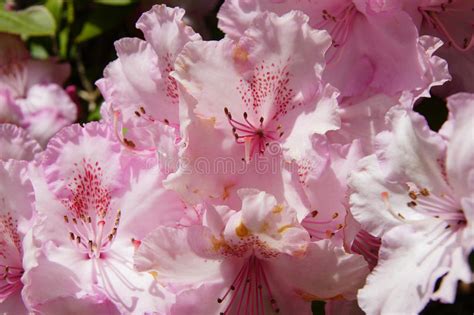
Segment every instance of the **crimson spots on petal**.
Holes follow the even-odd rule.
[[[21,256],[22,252],[21,239],[18,230],[18,221],[12,217],[11,212],[7,212],[0,215],[0,256],[5,259],[9,259],[6,255],[7,246],[8,247],[14,246],[18,251]]]
[[[93,163],[83,160],[80,167],[74,171],[72,180],[67,187],[70,193],[70,197],[64,200],[63,203],[77,218],[85,217],[89,216],[91,211],[94,211],[96,215],[102,218],[105,217],[110,206],[111,196],[109,190],[104,186],[103,179],[103,171],[97,162]]]
[[[173,57],[169,52],[165,55],[161,57],[160,56],[161,62],[166,66],[162,72],[162,77],[165,82],[165,87],[164,87],[166,94],[170,101],[173,105],[177,105],[179,102],[178,88],[176,80],[169,74],[174,70],[173,61]]]
[[[110,209],[111,199],[111,195],[104,182],[104,176],[103,171],[98,162],[93,163],[84,159],[80,165],[76,164],[77,169],[73,173],[73,177],[67,187],[71,196],[61,201],[69,213],[62,217],[69,230],[68,237],[75,247],[90,258],[100,258],[104,257],[103,253],[109,249],[116,236],[121,216],[121,210]]]
[[[262,63],[256,66],[250,79],[246,80],[240,80],[240,84],[237,88],[244,106],[256,114],[261,113],[262,107],[270,105],[273,110],[269,120],[278,121],[279,117],[286,114],[290,110],[302,104],[294,101],[295,93],[290,85],[292,76],[286,66],[280,66],[273,63],[267,64],[264,60]]]
[[[0,286],[1,290],[0,294],[0,298],[3,298],[9,295],[18,289],[22,285],[20,280],[23,274],[23,268],[21,265],[22,249],[20,236],[18,232],[18,224],[17,220],[13,218],[10,212],[7,212],[0,215]]]

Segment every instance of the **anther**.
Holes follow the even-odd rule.
[[[407,206],[412,208],[413,207],[417,206],[417,203],[413,201],[411,201],[407,203]]]
[[[141,114],[137,111],[134,112],[137,117],[141,117]]]
[[[430,195],[429,190],[426,188],[424,188],[420,190],[420,194],[426,197]]]
[[[64,221],[67,223],[69,223],[69,220],[67,215],[64,215]]]
[[[247,112],[244,112],[243,115],[244,119],[247,119],[248,115]]]
[[[142,114],[146,114],[145,110],[143,106],[142,106],[139,108]]]

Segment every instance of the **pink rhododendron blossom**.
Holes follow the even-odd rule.
[[[474,247],[473,207],[474,145],[472,134],[472,118],[474,114],[474,96],[470,94],[458,94],[448,98],[450,117],[441,135],[430,131],[424,119],[416,113],[401,109],[394,109],[390,114],[391,130],[378,134],[378,149],[376,154],[361,160],[358,171],[352,175],[351,184],[355,191],[351,198],[353,216],[367,232],[382,239],[378,263],[367,280],[367,284],[358,294],[359,304],[366,313],[373,314],[392,312],[412,314],[421,311],[431,298],[448,304],[454,301],[458,280],[471,283],[472,277],[467,257]],[[442,280],[438,290],[434,291],[435,283],[442,276]],[[404,303],[399,303],[402,296]]]
[[[366,0],[283,1],[261,0],[226,0],[218,15],[220,28],[234,39],[242,36],[252,21],[265,11],[270,11],[281,15],[292,10],[301,10],[310,17],[310,25],[315,28],[328,30],[332,38],[332,44],[326,55],[327,65],[323,74],[323,79],[340,90],[342,96],[352,96],[362,94],[368,90],[375,94],[380,93],[393,94],[405,91],[428,91],[432,82],[427,80],[427,73],[436,72],[434,77],[449,77],[446,67],[438,67],[439,58],[431,58],[423,52],[424,46],[419,43],[417,28],[407,13],[397,6]]]
[[[150,234],[142,243],[135,256],[135,264],[138,269],[156,272],[158,281],[163,283],[180,284],[182,289],[170,314],[232,314],[241,312],[248,314],[280,313],[285,314],[311,314],[309,301],[316,299],[326,299],[338,297],[353,298],[356,290],[363,282],[368,268],[361,257],[349,255],[326,240],[313,243],[309,242],[309,235],[297,220],[295,210],[277,201],[273,196],[260,191],[244,189],[239,191],[242,202],[242,211],[234,211],[225,206],[207,209],[203,226],[197,225],[182,229],[159,228]]]
[[[83,127],[75,125],[64,129],[51,139],[43,156],[40,167],[42,178],[35,180],[35,190],[38,197],[37,203],[38,217],[32,232],[33,238],[30,246],[35,258],[26,269],[24,297],[34,310],[56,308],[59,298],[85,308],[94,305],[105,307],[111,303],[121,313],[165,312],[169,303],[174,302],[174,297],[155,282],[151,274],[134,271],[132,263],[133,253],[143,237],[159,225],[174,225],[183,215],[183,204],[174,192],[165,190],[161,184],[164,176],[153,159],[150,164],[146,156],[138,157],[129,153],[116,138],[111,127],[98,123],[89,123]],[[55,287],[44,292],[43,287]]]
[[[0,160],[9,160],[7,159],[24,160],[29,161],[33,160],[38,153],[42,152],[41,148],[37,141],[32,138],[25,130],[12,124],[0,124]]]
[[[141,16],[136,25],[144,33],[145,41],[137,38],[124,38],[115,43],[118,59],[109,64],[104,71],[104,78],[96,82],[109,106],[109,119],[116,122],[120,138],[124,144],[133,149],[155,151],[161,134],[170,132],[169,128],[179,128],[178,108],[179,98],[177,84],[171,73],[174,69],[175,60],[185,44],[192,41],[200,41],[201,37],[183,23],[184,10],[177,8],[172,9],[162,5],[157,5]],[[122,128],[127,128],[127,133],[122,135]]]
[[[0,34],[0,123],[14,123],[26,129],[41,145],[45,146],[50,137],[63,127],[68,125],[75,121],[77,116],[77,107],[61,86],[69,75],[69,66],[65,64],[59,64],[52,60],[34,60],[30,58],[28,52],[19,38],[8,34]]]
[[[188,44],[178,58],[176,64],[175,77],[181,86],[183,111],[181,124],[183,140],[180,156],[189,165],[182,165],[178,172],[168,178],[167,185],[189,196],[198,193],[200,198],[229,199],[235,207],[238,202],[235,192],[238,188],[245,187],[261,189],[278,196],[285,194],[284,182],[294,177],[294,172],[281,170],[302,158],[307,150],[312,150],[311,137],[315,132],[321,134],[339,127],[336,98],[337,94],[333,88],[321,82],[321,73],[324,67],[324,53],[331,42],[326,32],[310,29],[307,16],[297,12],[292,12],[280,17],[270,13],[261,15],[237,42],[226,38],[218,42],[196,42]],[[201,160],[211,169],[196,172]],[[228,162],[233,169],[228,166],[223,170],[217,167],[221,161]],[[295,163],[293,171],[298,167]]]
[[[0,161],[0,268],[1,272],[0,283],[0,312],[6,314],[28,314],[27,310],[21,298],[21,292],[23,288],[23,283],[21,279],[24,272],[23,259],[24,253],[23,240],[31,224],[31,220],[33,217],[35,197],[33,193],[33,187],[27,175],[27,163],[23,161],[17,161],[11,160],[7,162]]]

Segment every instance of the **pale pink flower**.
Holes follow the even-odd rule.
[[[367,271],[367,266],[361,257],[346,254],[341,248],[337,248],[327,240],[311,243],[307,232],[297,221],[296,212],[286,204],[279,203],[272,195],[256,190],[242,189],[238,192],[242,200],[242,211],[234,211],[225,206],[207,209],[203,226],[197,225],[182,229],[159,228],[150,234],[142,243],[135,255],[135,264],[138,269],[156,273],[158,282],[182,287],[170,314],[232,314],[242,312],[248,314],[280,313],[285,314],[311,314],[310,300],[346,297],[353,298],[358,287],[362,285]]]
[[[75,121],[77,116],[77,108],[75,104],[61,86],[69,75],[69,65],[58,63],[54,60],[32,60],[24,45],[18,37],[7,34],[0,34],[0,123],[14,123],[26,129],[41,145],[45,146],[50,137],[63,127],[68,125]]]
[[[417,28],[408,14],[396,6],[377,1],[359,0],[288,1],[260,0],[244,1],[240,0],[226,0],[218,15],[220,28],[233,39],[242,36],[250,23],[264,11],[269,11],[281,14],[294,10],[301,10],[310,17],[310,25],[315,28],[328,30],[332,38],[332,45],[326,54],[327,64],[322,78],[339,89],[342,96],[352,96],[362,94],[369,91],[373,94],[382,93],[393,94],[405,91],[428,91],[432,83],[429,79],[429,72],[436,72],[434,76],[449,79],[446,66],[439,68],[440,59],[427,57],[421,50],[425,47],[419,42]]]
[[[293,174],[282,171],[284,167],[304,157],[306,150],[312,150],[311,137],[314,133],[322,134],[329,130],[338,129],[339,123],[335,90],[321,82],[321,73],[324,67],[324,54],[331,42],[326,32],[311,29],[308,24],[308,17],[299,12],[292,12],[280,17],[270,13],[261,15],[237,42],[227,38],[217,42],[196,42],[188,44],[176,61],[175,77],[179,83],[182,94],[182,140],[181,158],[188,165],[182,165],[178,172],[169,177],[166,184],[188,196],[197,195],[201,198],[234,200],[234,207],[238,202],[234,191],[242,187],[257,188],[279,196],[286,194],[282,177],[291,178]],[[210,169],[198,172],[201,161]]]
[[[0,160],[6,160],[10,159],[30,161],[34,159],[36,155],[43,151],[37,141],[32,138],[25,130],[12,124],[5,123],[0,125]]]
[[[132,263],[133,253],[143,237],[159,225],[174,225],[184,214],[183,204],[176,193],[164,189],[161,184],[164,177],[152,155],[138,157],[129,153],[116,138],[111,127],[100,123],[89,123],[83,127],[74,125],[64,129],[51,139],[41,161],[39,178],[35,179],[38,218],[32,231],[33,239],[29,245],[33,253],[26,270],[24,297],[33,310],[56,308],[61,299],[87,307],[105,307],[111,303],[122,313],[142,314],[146,312],[165,312],[174,297],[155,282],[151,274],[134,271]]]
[[[11,160],[7,162],[0,161],[0,274],[0,312],[7,314],[28,314],[21,297],[21,292],[23,288],[23,283],[21,279],[24,272],[23,259],[25,250],[23,246],[23,240],[30,227],[34,211],[34,203],[35,199],[31,182],[28,178],[27,169],[27,162]]]
[[[156,151],[161,134],[173,131],[178,132],[179,124],[179,97],[177,84],[171,73],[174,69],[175,60],[185,44],[189,42],[201,40],[201,37],[182,21],[185,11],[179,8],[169,8],[163,5],[157,5],[141,16],[136,25],[144,33],[145,41],[137,38],[124,38],[115,43],[118,59],[109,64],[104,71],[104,78],[96,82],[108,104],[107,108],[109,112],[106,116],[110,123],[114,123],[121,141],[131,149]],[[127,134],[122,134],[122,128],[127,128]]]
[[[467,258],[474,246],[474,163],[474,138],[472,134],[472,118],[474,114],[474,96],[470,94],[458,94],[448,98],[450,117],[440,134],[430,131],[424,118],[413,112],[399,108],[392,110],[388,117],[392,129],[378,135],[378,149],[376,154],[361,160],[358,171],[352,175],[351,184],[355,191],[351,196],[352,214],[367,232],[382,239],[377,265],[367,280],[367,284],[358,294],[359,304],[367,314],[392,313],[414,314],[421,311],[431,298],[448,304],[454,302],[458,280],[471,283],[472,276]],[[434,291],[435,282],[442,277],[440,288]]]

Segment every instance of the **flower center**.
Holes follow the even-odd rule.
[[[238,314],[242,311],[243,314],[265,314],[266,303],[270,303],[272,309],[275,313],[279,313],[280,309],[272,293],[271,288],[262,263],[255,255],[251,255],[244,264],[222,297],[217,298],[217,303],[223,305],[219,314],[223,315],[230,314]]]
[[[120,220],[121,214],[120,210],[115,211],[115,215],[110,209],[111,195],[107,188],[104,187],[102,182],[103,172],[97,161],[94,165],[84,160],[82,170],[76,172],[72,183],[67,186],[71,195],[62,202],[70,212],[64,216],[64,221],[68,226],[70,239],[80,251],[88,255],[89,258],[101,258],[101,255],[109,249],[116,235]]]
[[[240,122],[234,119],[226,106],[224,111],[231,126],[236,142],[245,146],[245,155],[244,159],[248,164],[250,160],[256,153],[263,155],[267,146],[269,145],[271,141],[275,141],[283,136],[282,126],[280,125],[274,130],[264,127],[264,118],[260,116],[259,124],[253,124],[249,121],[247,112],[243,113],[244,122]]]

